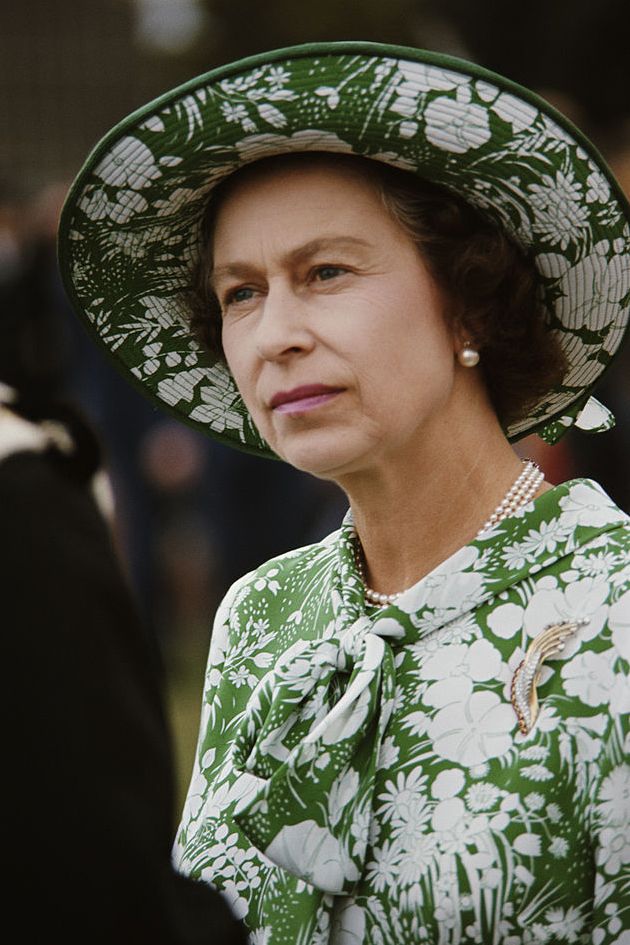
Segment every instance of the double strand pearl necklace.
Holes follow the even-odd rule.
[[[484,524],[474,537],[478,538],[498,523],[514,513],[532,499],[544,479],[544,475],[536,463],[530,460],[523,460],[523,467],[518,477]],[[364,586],[365,601],[367,605],[384,607],[395,602],[405,591],[401,591],[391,594],[378,593],[367,585],[366,576],[365,557],[358,534],[354,531],[354,552],[357,569]]]

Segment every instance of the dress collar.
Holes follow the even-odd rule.
[[[416,639],[453,621],[530,575],[534,575],[604,532],[629,522],[630,518],[619,509],[596,482],[586,479],[574,479],[552,488],[494,527],[456,551],[401,595],[394,604],[378,610],[368,608],[375,620],[398,619],[408,632],[401,633],[399,642],[409,642],[409,624],[413,627],[412,636]],[[366,610],[362,583],[354,556],[354,523],[350,509],[342,522],[338,540],[337,616],[344,622]]]

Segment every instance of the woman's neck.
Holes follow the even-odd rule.
[[[459,548],[472,540],[517,478],[522,468],[521,461],[505,438],[498,423],[486,423],[476,431],[469,429],[451,430],[443,443],[433,435],[424,441],[433,445],[379,463],[341,483],[349,498],[365,559],[367,584],[376,591],[387,594],[398,592],[414,584]],[[544,483],[537,494],[551,487]]]

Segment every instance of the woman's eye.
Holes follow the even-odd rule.
[[[339,266],[328,265],[318,267],[315,271],[315,277],[321,281],[328,281],[346,273],[347,270]]]
[[[242,303],[250,300],[253,296],[253,289],[249,287],[239,287],[226,293],[224,301],[225,305]]]

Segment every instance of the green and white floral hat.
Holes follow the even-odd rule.
[[[571,124],[535,94],[469,62],[421,50],[356,41],[299,46],[256,56],[209,72],[168,93],[124,119],[96,146],[76,179],[65,204],[60,227],[60,260],[64,282],[72,300],[117,363],[156,403],[202,431],[235,446],[265,455],[273,455],[255,428],[226,366],[201,349],[188,330],[187,296],[200,245],[200,225],[213,187],[224,177],[256,159],[289,152],[318,151],[355,154],[394,165],[452,189],[502,223],[533,255],[548,310],[550,328],[559,333],[570,367],[563,382],[506,432],[512,440],[534,431],[553,442],[573,423],[599,430],[613,424],[609,415],[589,394],[619,348],[628,324],[630,299],[630,207],[598,152]]]

